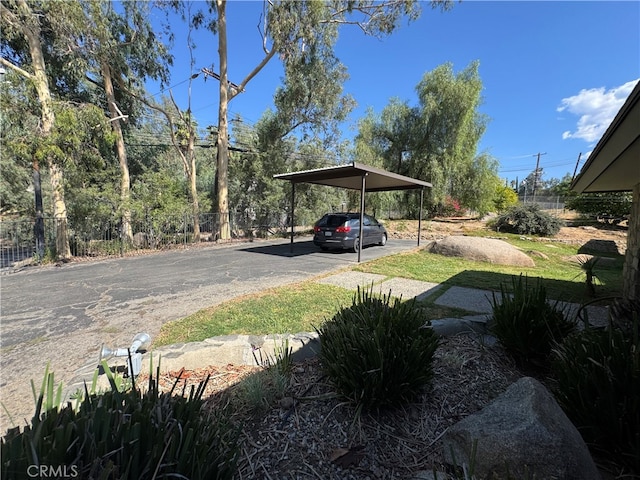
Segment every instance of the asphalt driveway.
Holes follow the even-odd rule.
[[[62,266],[32,267],[0,276],[0,346],[0,397],[17,424],[33,413],[30,379],[38,385],[48,363],[58,379],[68,383],[73,380],[78,367],[97,359],[101,343],[118,347],[128,346],[135,333],[146,331],[154,337],[165,322],[181,318],[209,306],[246,294],[299,281],[356,264],[358,254],[347,252],[323,252],[313,246],[310,238],[296,239],[292,250],[289,241],[280,240],[184,249],[139,256],[67,264]],[[363,250],[361,256],[362,261],[416,248],[416,241],[391,239],[385,247],[370,247]],[[4,410],[0,417],[2,432],[10,425]]]

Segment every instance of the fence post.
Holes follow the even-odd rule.
[[[123,257],[124,255],[124,231],[122,217],[120,217],[118,231],[119,229],[120,243],[120,256]]]

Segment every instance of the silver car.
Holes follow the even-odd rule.
[[[325,214],[314,226],[314,237],[313,242],[323,250],[327,250],[331,248],[340,249],[347,249],[355,252],[359,249],[360,223],[360,213],[333,213],[331,214]],[[387,232],[383,225],[373,217],[365,214],[363,220],[364,225],[363,234],[363,246],[374,245],[385,245],[387,241]]]

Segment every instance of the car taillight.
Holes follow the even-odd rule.
[[[351,231],[351,227],[349,226],[341,226],[336,228],[336,233],[347,233]]]
[[[321,231],[320,227],[318,226],[314,226],[314,232],[316,233]]]

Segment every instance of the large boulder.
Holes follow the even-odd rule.
[[[581,245],[578,251],[579,254],[599,254],[603,253],[605,254],[624,255],[626,251],[626,247],[624,244],[618,245],[618,243],[612,240],[592,239]]]
[[[475,474],[480,478],[531,478],[565,480],[602,480],[600,475],[580,434],[545,387],[533,378],[525,377],[510,386],[504,393],[478,413],[469,416],[451,427],[443,437],[444,456],[450,464],[470,464],[473,443],[477,442],[475,457]]]
[[[430,252],[448,256],[462,257],[467,259],[505,265],[511,265],[525,267],[534,267],[535,263],[531,258],[517,248],[502,240],[479,237],[461,236],[449,236],[432,243],[429,248]]]

